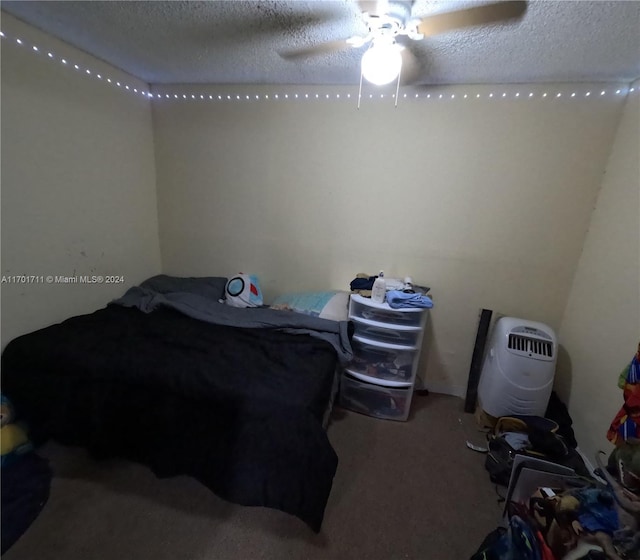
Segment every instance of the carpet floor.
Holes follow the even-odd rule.
[[[483,467],[484,456],[465,447],[466,440],[482,444],[485,436],[478,432],[472,415],[463,414],[463,401],[452,396],[416,396],[409,422],[401,423],[378,420],[336,408],[328,433],[340,461],[320,534],[314,534],[304,523],[289,515],[265,508],[236,506],[220,499],[198,483],[186,477],[159,480],[145,467],[123,461],[94,462],[82,451],[47,443],[42,451],[55,469],[50,499],[32,526],[3,557],[7,560],[139,560],[215,560],[380,559],[467,560],[477,548],[486,534],[498,524],[501,512],[495,489]]]

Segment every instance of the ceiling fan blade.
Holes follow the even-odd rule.
[[[295,60],[324,54],[328,54],[342,51],[350,48],[353,46],[345,39],[332,41],[319,44],[306,48],[289,51],[279,52],[281,57],[288,60]]]
[[[388,8],[388,0],[358,0],[357,3],[361,11],[376,16],[382,16],[387,12]]]
[[[523,0],[509,0],[451,12],[436,14],[423,18],[418,25],[418,32],[426,36],[432,36],[456,29],[485,24],[517,19],[523,16],[527,8],[527,2]]]

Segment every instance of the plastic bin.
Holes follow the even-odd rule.
[[[411,347],[416,347],[421,333],[420,329],[412,330],[406,330],[390,329],[363,323],[354,320],[355,329],[354,334],[359,337],[373,341],[388,344]]]
[[[412,309],[400,311],[391,309],[387,304],[378,304],[366,299],[366,304],[361,302],[361,296],[352,296],[350,309],[351,317],[355,319],[361,318],[370,321],[395,325],[402,327],[420,327],[422,316],[421,309]]]
[[[342,378],[340,393],[340,405],[350,410],[378,418],[402,421],[407,419],[409,412],[412,388],[393,388],[370,384],[356,379],[346,374]]]
[[[370,345],[354,339],[352,345],[354,352],[354,357],[348,367],[362,374],[383,380],[402,382],[412,382],[413,366],[416,350],[399,350]]]

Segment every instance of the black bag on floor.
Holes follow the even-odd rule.
[[[488,534],[477,551],[469,560],[506,560],[510,559],[525,560],[540,560],[542,556],[542,548],[537,536],[537,527],[535,521],[529,516],[527,511],[516,504],[510,503],[508,508],[509,522],[506,528],[499,527]]]
[[[48,499],[52,474],[48,461],[32,451],[22,456],[17,460],[1,469],[2,492],[1,497],[1,554],[5,553],[20,537],[37,517]]]
[[[493,434],[488,437],[488,451],[485,461],[485,467],[489,473],[491,481],[497,484],[508,486],[514,459],[517,454],[546,460],[564,465],[569,455],[569,450],[562,437],[555,433],[558,427],[555,422],[541,417],[530,416],[499,417]],[[524,448],[516,449],[509,444],[504,434],[511,432],[526,434],[529,444]]]
[[[513,461],[517,453],[508,443],[503,437],[496,437],[489,440],[488,451],[485,460],[485,468],[489,473],[491,482],[502,485],[508,486],[513,465]]]

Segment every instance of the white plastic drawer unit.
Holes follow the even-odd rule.
[[[366,322],[375,323],[384,323],[401,327],[421,327],[421,321],[423,316],[422,309],[410,309],[402,311],[391,310],[387,304],[378,304],[367,299],[357,295],[353,295],[351,302],[351,318],[355,320],[361,319]]]
[[[356,320],[354,320],[355,329],[354,334],[356,339],[364,342],[394,346],[401,346],[413,348],[417,346],[421,333],[420,329],[415,327],[410,327],[406,329],[392,328],[385,328],[376,324],[374,325]]]
[[[410,407],[411,387],[397,388],[384,387],[364,382],[345,374],[342,379],[340,395],[342,405],[354,411],[379,418],[403,421],[407,419]]]
[[[404,421],[408,418],[417,370],[424,329],[427,319],[427,310],[421,308],[393,309],[386,303],[377,303],[358,294],[351,294],[348,318],[355,324],[352,342],[354,357],[343,372],[340,404],[345,408],[378,418]]]
[[[384,381],[388,381],[408,385],[412,382],[414,360],[416,356],[417,349],[397,349],[368,344],[354,338],[352,342],[354,357],[347,369],[355,373],[358,378],[358,374],[376,378]]]

